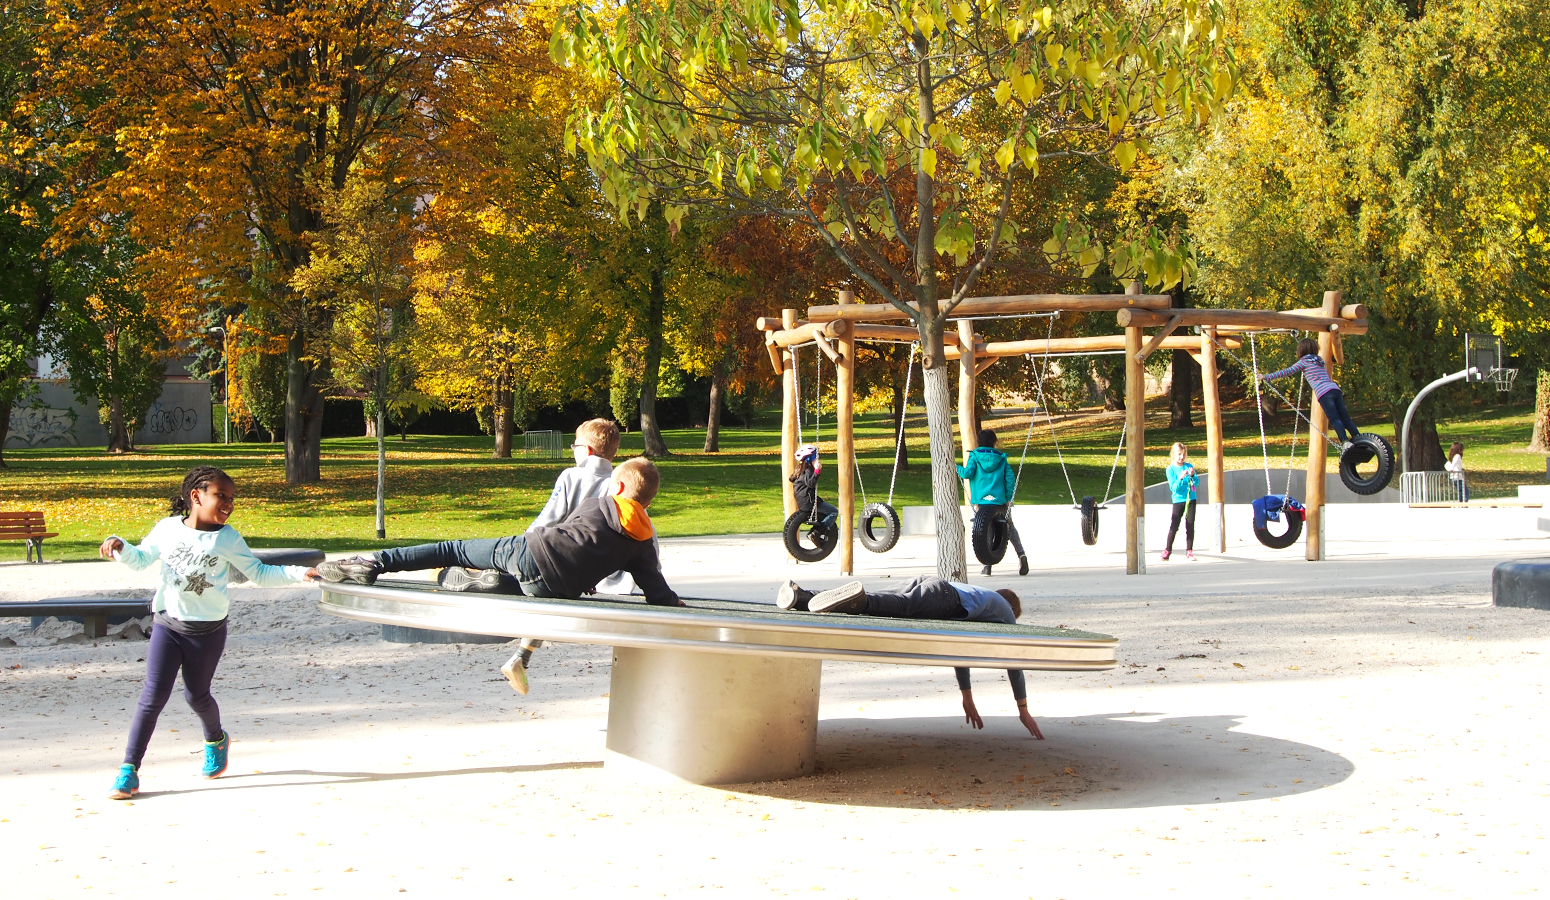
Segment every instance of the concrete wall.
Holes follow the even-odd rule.
[[[104,447],[108,442],[108,432],[99,419],[99,407],[94,397],[83,402],[76,399],[68,383],[60,380],[39,380],[39,397],[32,406],[12,408],[5,449],[60,447]],[[203,443],[211,442],[211,391],[209,382],[184,378],[169,378],[164,384],[162,393],[144,417],[144,425],[133,435],[136,445]]]

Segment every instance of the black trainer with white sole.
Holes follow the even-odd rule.
[[[324,581],[332,583],[348,582],[365,585],[374,584],[378,576],[385,571],[383,566],[375,557],[365,556],[356,556],[343,559],[319,563],[316,567],[319,575]]]
[[[518,583],[504,573],[497,570],[470,569],[463,567],[447,567],[438,574],[438,585],[445,590],[460,592],[513,592],[519,589]]]
[[[862,583],[858,581],[848,583],[838,588],[820,592],[812,596],[808,604],[809,611],[819,613],[861,614],[866,610],[868,603]]]

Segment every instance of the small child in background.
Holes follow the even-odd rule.
[[[1464,448],[1462,442],[1454,442],[1448,452],[1448,459],[1444,467],[1449,474],[1459,502],[1466,504],[1469,500],[1469,492],[1463,466],[1462,455]]]
[[[316,570],[295,566],[270,566],[258,561],[241,535],[226,523],[234,508],[235,483],[218,467],[198,466],[188,472],[178,493],[171,498],[171,515],[161,520],[137,547],[118,536],[110,536],[101,544],[100,553],[139,572],[160,558],[162,572],[152,605],[155,618],[146,659],[146,677],[132,721],[124,759],[109,795],[110,799],[129,799],[139,791],[138,772],[160,714],[181,671],[187,702],[202,721],[205,741],[201,775],[215,779],[226,770],[230,738],[222,727],[219,708],[209,689],[226,643],[229,605],[227,589],[233,568],[261,587],[276,587],[317,578]]]
[[[978,526],[991,518],[1005,518],[1009,540],[1019,560],[1019,575],[1027,575],[1029,570],[1027,558],[1019,535],[1010,515],[1009,508],[1016,486],[1016,472],[1010,467],[1006,454],[996,448],[997,438],[995,431],[983,429],[977,433],[977,447],[969,453],[965,464],[956,467],[960,478],[969,480],[970,504],[975,507],[974,524]],[[985,565],[982,571],[983,575],[991,575],[991,566]]]
[[[1180,442],[1175,442],[1171,449],[1171,462],[1166,471],[1172,502],[1172,514],[1165,547],[1160,558],[1165,561],[1170,558],[1176,535],[1182,518],[1185,524],[1186,556],[1192,562],[1195,558],[1192,551],[1194,534],[1195,504],[1197,497],[1198,478],[1194,465],[1187,460],[1187,448]]]
[[[838,509],[818,496],[817,487],[821,470],[818,447],[805,443],[793,454],[798,467],[788,479],[793,485],[796,507],[813,519],[815,504],[817,509],[816,520],[831,524],[837,519]]]
[[[1302,373],[1324,411],[1329,424],[1340,437],[1344,448],[1349,446],[1359,433],[1347,410],[1341,388],[1332,380],[1319,354],[1317,341],[1311,338],[1303,338],[1298,342],[1296,352],[1299,358],[1291,367],[1263,376],[1266,382]]]

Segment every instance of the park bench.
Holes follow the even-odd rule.
[[[651,606],[638,599],[607,596],[578,601],[439,591],[425,582],[379,580],[375,585],[323,584],[320,609],[348,619],[407,627],[614,646],[604,764],[638,777],[669,777],[699,784],[730,784],[785,779],[811,773],[815,769],[821,664],[826,659],[914,665],[1059,671],[1098,671],[1115,667],[1117,641],[1113,637],[1071,629],[961,621],[907,620],[787,612],[765,604],[685,598],[688,608]]]
[[[25,511],[23,512],[0,512],[0,540],[21,540],[26,542],[27,562],[42,562],[42,544],[44,539],[58,536],[53,531],[48,533],[43,511]],[[34,550],[37,556],[34,560]]]
[[[78,618],[82,621],[85,637],[95,639],[105,636],[110,617],[138,618],[150,615],[150,598],[57,597],[38,601],[16,601],[0,602],[0,617],[31,617],[33,628],[49,617]]]

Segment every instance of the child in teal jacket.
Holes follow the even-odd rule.
[[[997,437],[989,428],[978,431],[979,446],[969,453],[967,462],[957,467],[959,477],[970,481],[969,503],[975,507],[974,525],[979,528],[988,520],[1004,516],[1007,525],[1009,539],[1019,559],[1019,575],[1028,574],[1028,563],[1020,537],[1008,512],[1016,485],[1016,475],[1004,453],[996,449]],[[981,574],[991,575],[991,567],[986,565]]]
[[[1187,450],[1182,443],[1177,442],[1172,445],[1169,465],[1166,470],[1172,503],[1172,515],[1166,543],[1161,559],[1165,561],[1169,559],[1181,519],[1185,522],[1186,550],[1187,559],[1195,560],[1192,550],[1194,534],[1194,523],[1198,478],[1194,465],[1187,460]]]

